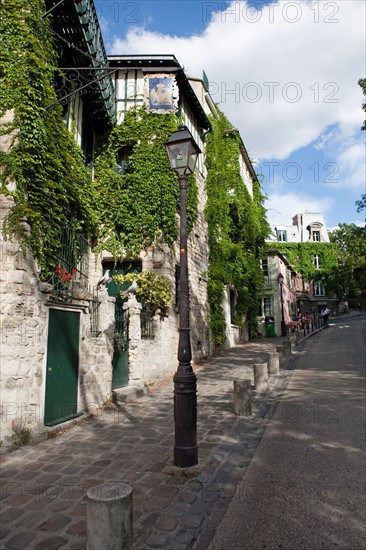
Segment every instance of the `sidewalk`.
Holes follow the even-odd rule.
[[[272,416],[276,402],[286,387],[296,360],[296,353],[282,366],[280,374],[271,377],[269,393],[253,397],[253,414],[251,418],[236,417],[233,411],[233,379],[240,378],[253,378],[253,363],[265,361],[267,352],[274,351],[284,338],[267,338],[238,346],[202,366],[195,367],[198,392],[198,436],[199,464],[195,468],[181,470],[172,466],[174,439],[173,403],[173,382],[167,383],[157,390],[117,409],[112,405],[101,410],[97,417],[90,419],[50,440],[11,452],[2,452],[2,528],[0,548],[28,550],[85,549],[86,535],[86,493],[89,488],[105,482],[116,481],[128,483],[133,487],[134,549],[157,548],[171,550],[193,548],[199,550],[208,548],[215,529],[221,520]]]

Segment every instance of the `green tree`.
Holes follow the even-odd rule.
[[[341,289],[343,297],[344,291],[347,291],[351,297],[366,292],[366,228],[357,226],[354,224],[339,224],[339,228],[329,233],[331,242],[337,244],[339,266],[337,275],[339,291]]]
[[[366,209],[366,193],[362,195],[360,200],[357,200],[355,204],[357,205],[357,212],[360,212]]]
[[[366,78],[360,78],[358,82],[359,85],[362,89],[364,96],[366,96]],[[361,128],[361,130],[366,130],[366,119],[363,123],[363,125]],[[363,103],[362,108],[366,113],[366,103]]]

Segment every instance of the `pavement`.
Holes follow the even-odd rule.
[[[161,384],[159,388],[133,402],[118,406],[110,404],[100,409],[96,415],[46,441],[22,447],[11,452],[1,450],[1,500],[2,510],[0,548],[5,550],[77,550],[86,548],[86,494],[88,489],[107,482],[128,483],[133,488],[133,549],[155,548],[172,550],[187,549],[203,550],[209,547],[240,482],[244,475],[290,379],[301,353],[301,345],[281,366],[280,374],[270,376],[268,393],[253,396],[253,413],[251,417],[237,417],[233,409],[233,379],[253,378],[253,364],[265,361],[269,352],[274,351],[284,338],[265,338],[240,345],[202,365],[193,366],[197,376],[198,402],[197,432],[200,463],[195,468],[180,469],[173,466],[174,429],[173,408],[173,384],[171,380]]]
[[[364,550],[366,546],[366,453],[365,447],[366,421],[365,382],[366,348],[366,323],[365,317],[333,323],[306,347],[306,353],[300,355],[294,372],[250,464],[242,477],[224,518],[217,529],[209,550],[245,549],[250,550],[304,550],[323,549]]]

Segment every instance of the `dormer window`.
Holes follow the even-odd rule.
[[[306,229],[309,231],[309,240],[315,242],[320,242],[321,240],[321,230],[323,226],[320,222],[312,222],[312,223],[308,225]]]
[[[287,231],[283,229],[278,229],[276,230],[277,236],[277,240],[280,242],[287,242]]]

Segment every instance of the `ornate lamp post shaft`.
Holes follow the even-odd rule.
[[[198,464],[197,429],[197,379],[191,365],[192,356],[190,339],[189,306],[188,260],[187,241],[187,175],[194,173],[197,158],[201,151],[186,126],[181,126],[178,131],[173,133],[165,144],[168,154],[171,167],[178,175],[180,192],[180,273],[179,308],[180,312],[179,321],[178,368],[174,378],[174,408],[175,430],[174,465],[181,467],[190,467]]]
[[[198,461],[197,432],[197,393],[196,384],[197,380],[191,365],[191,353],[189,311],[189,293],[188,270],[187,239],[187,178],[179,175],[180,197],[180,298],[179,304],[180,316],[178,355],[178,368],[174,378],[174,407],[175,429],[174,464],[181,467],[188,467],[196,465]]]

